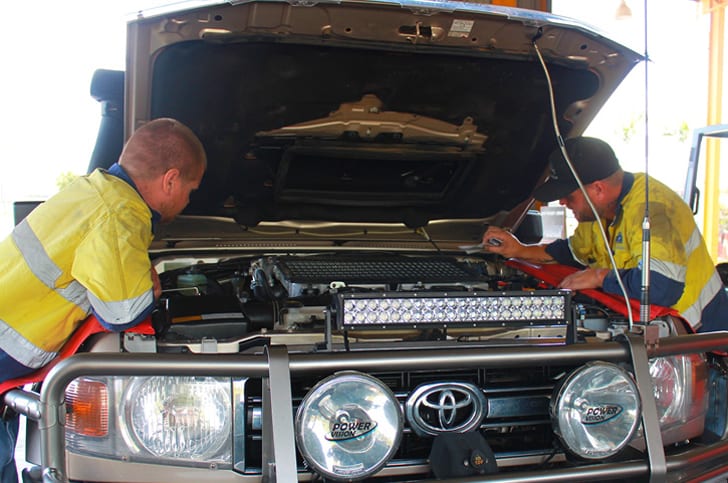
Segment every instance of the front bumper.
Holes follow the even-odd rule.
[[[273,346],[261,355],[236,354],[230,355],[113,354],[99,353],[80,354],[59,363],[45,380],[38,404],[18,404],[23,398],[23,391],[12,391],[6,395],[6,401],[13,401],[18,411],[40,421],[43,482],[68,482],[65,447],[65,388],[77,377],[107,375],[130,376],[191,376],[258,377],[264,380],[263,424],[263,481],[297,481],[300,476],[297,469],[290,376],[304,374],[326,375],[343,370],[370,372],[390,370],[424,369],[441,370],[480,367],[504,367],[523,368],[555,363],[580,364],[596,360],[618,363],[625,362],[632,365],[643,405],[642,424],[648,447],[644,459],[530,471],[511,472],[463,479],[459,481],[519,482],[524,481],[592,481],[624,479],[658,481],[703,481],[727,470],[728,440],[705,445],[695,445],[683,452],[666,455],[662,443],[648,369],[648,358],[689,353],[703,353],[728,347],[728,332],[705,334],[697,334],[660,339],[658,346],[645,347],[642,337],[631,335],[618,342],[538,347],[502,347],[485,349],[376,351],[310,354],[291,354],[282,346]],[[249,477],[223,471],[201,474],[199,469],[188,473],[189,479],[177,467],[174,472],[175,481],[251,481]],[[101,468],[83,467],[74,469],[74,478],[101,481],[102,475],[116,473],[109,467]],[[140,474],[139,481],[165,481],[149,471]],[[108,462],[112,466],[126,464],[122,462]]]

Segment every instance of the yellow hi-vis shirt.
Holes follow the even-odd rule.
[[[650,177],[649,182],[649,211],[651,231],[650,240],[651,303],[672,306],[696,329],[701,325],[702,312],[711,301],[720,299],[722,305],[725,298],[724,288],[690,209],[672,189]],[[645,174],[636,173],[631,188],[623,195],[614,221],[606,227],[607,237],[618,269],[628,269],[641,268],[642,252],[642,222],[645,210]],[[596,222],[585,222],[578,225],[573,236],[569,240],[570,249],[575,260],[583,265],[595,268],[612,267]],[[641,286],[641,272],[634,272],[631,278],[622,276],[630,298],[638,298]],[[610,273],[604,281],[604,290],[619,293],[615,275]],[[670,300],[669,305],[660,302]]]
[[[83,319],[93,310],[106,327],[123,329],[153,306],[154,301],[148,249],[152,240],[151,211],[134,187],[116,176],[97,170],[90,175],[82,177],[31,212],[0,245],[0,349],[25,367],[38,368],[49,362]]]

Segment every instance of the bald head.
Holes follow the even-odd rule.
[[[203,146],[195,134],[187,127],[174,119],[160,118],[149,122],[136,130],[127,142],[118,162],[132,179],[142,197],[150,208],[160,213],[162,222],[170,221],[182,211],[189,202],[190,193],[199,187],[207,162]]]
[[[173,168],[177,168],[184,179],[189,180],[199,175],[206,168],[206,157],[203,146],[197,137],[187,126],[171,118],[158,118],[147,123],[135,131],[125,145],[118,162],[137,184],[143,183],[158,177]]]

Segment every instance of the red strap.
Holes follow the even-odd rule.
[[[58,362],[75,354],[83,342],[89,337],[94,334],[109,331],[100,324],[95,316],[91,315],[78,327],[62,347],[57,356],[48,364],[34,372],[24,376],[0,382],[0,395],[11,389],[22,386],[26,384],[42,381],[48,373]],[[148,317],[138,325],[126,332],[138,333],[148,335],[154,335],[154,330],[151,324],[151,317]]]
[[[149,316],[137,325],[132,328],[124,331],[126,332],[147,335],[155,335],[155,331],[152,325],[151,316]]]
[[[557,264],[547,264],[541,265],[533,264],[517,259],[510,259],[505,264],[518,269],[556,288],[563,278],[572,273],[579,270],[573,267]],[[596,300],[612,310],[625,316],[629,317],[624,302],[624,298],[598,289],[586,289],[578,291]],[[687,330],[694,334],[695,331],[685,319],[675,310],[669,307],[650,305],[650,318],[653,319],[669,315],[677,318],[682,321]],[[640,302],[634,299],[630,299],[630,305],[632,312],[633,320],[639,320]]]

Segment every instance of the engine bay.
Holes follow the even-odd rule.
[[[331,251],[300,254],[273,254],[210,259],[166,260],[160,270],[163,292],[161,308],[154,316],[159,351],[240,352],[276,342],[304,351],[321,350],[352,350],[358,346],[391,348],[394,340],[399,347],[470,343],[492,344],[517,343],[566,344],[591,336],[606,338],[625,324],[624,318],[593,301],[578,294],[553,289],[537,279],[505,264],[503,260],[470,255],[449,255],[349,252],[339,253]]]

